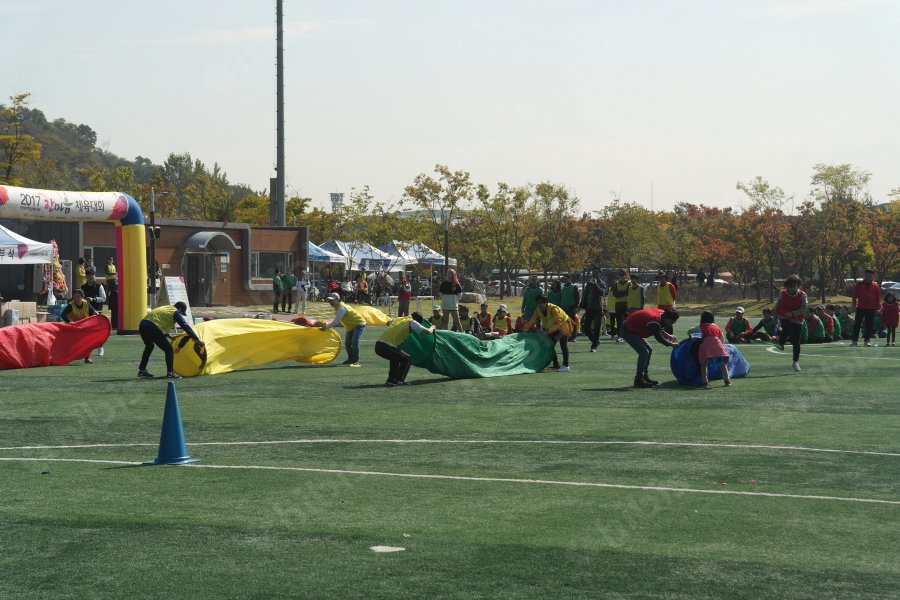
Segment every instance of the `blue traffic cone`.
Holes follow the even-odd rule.
[[[186,446],[183,429],[177,397],[174,382],[168,382],[167,394],[161,431],[158,455],[156,459],[145,463],[155,465],[184,464],[196,461],[189,456]]]

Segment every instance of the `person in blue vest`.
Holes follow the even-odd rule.
[[[166,334],[173,329],[176,323],[194,340],[202,345],[206,345],[199,338],[186,319],[187,305],[180,300],[173,305],[161,306],[149,312],[139,325],[139,332],[145,347],[139,367],[138,378],[147,379],[155,377],[147,371],[148,361],[156,345],[165,353],[167,372],[166,377],[172,379],[178,379],[182,377],[174,372],[173,364],[174,358],[173,348]]]

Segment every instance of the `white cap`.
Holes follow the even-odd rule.
[[[743,307],[739,306],[738,305],[735,312],[743,314],[745,311]]]
[[[434,305],[433,306],[433,311],[437,311],[441,310],[441,306],[436,304]]]

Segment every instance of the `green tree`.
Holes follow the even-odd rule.
[[[782,211],[787,199],[783,189],[773,185],[758,176],[749,182],[737,182],[737,189],[743,191],[751,202],[751,206],[742,216],[737,239],[753,261],[752,269],[757,283],[761,282],[760,274],[764,272],[767,276],[769,295],[769,301],[774,302],[776,266],[786,247],[790,243],[789,228],[786,216]],[[761,285],[757,285],[757,300],[761,299]]]
[[[2,149],[2,179],[0,183],[11,185],[21,185],[24,181],[17,173],[17,169],[21,169],[29,163],[37,160],[41,154],[41,145],[35,140],[33,136],[26,133],[23,126],[24,115],[27,110],[30,93],[23,93],[9,97],[12,104],[8,106],[0,105],[0,149]]]
[[[480,231],[484,248],[491,263],[499,269],[500,291],[501,298],[511,292],[511,281],[510,273],[519,271],[525,262],[528,248],[534,240],[536,220],[534,205],[531,201],[532,190],[529,186],[513,187],[505,183],[499,183],[493,195],[486,186],[481,185],[477,187],[476,195],[479,205],[473,212],[473,217]]]

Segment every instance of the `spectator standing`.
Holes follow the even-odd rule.
[[[580,295],[578,287],[573,284],[570,276],[567,274],[562,277],[563,284],[561,288],[561,300],[559,305],[572,321],[574,325],[572,333],[569,341],[573,342],[576,340],[578,331],[578,318],[577,314],[580,301]]]
[[[282,295],[281,302],[281,308],[282,312],[287,313],[293,312],[293,291],[297,282],[296,276],[291,271],[286,271],[281,277],[281,290]]]
[[[294,314],[306,314],[306,304],[308,296],[312,288],[312,283],[306,270],[302,268],[296,282],[297,298],[294,310]]]
[[[526,321],[530,321],[533,314],[536,309],[536,303],[537,297],[543,295],[543,290],[540,286],[537,275],[532,275],[529,280],[529,285],[523,290],[522,312]]]
[[[792,346],[793,361],[792,366],[793,370],[798,372],[801,370],[799,362],[802,328],[805,321],[804,316],[806,312],[808,302],[806,293],[800,288],[802,281],[798,275],[792,274],[784,281],[784,287],[781,291],[779,300],[775,308],[775,313],[781,321],[780,325],[781,329],[779,336],[779,345],[783,348],[786,341],[790,339]]]
[[[630,314],[645,307],[645,290],[640,284],[640,278],[636,273],[631,276],[631,282],[628,293],[627,314]]]
[[[874,280],[875,270],[869,268],[865,270],[863,280],[855,285],[852,294],[852,306],[856,309],[851,346],[857,346],[861,327],[865,326],[863,333],[865,346],[871,346],[870,340],[873,334],[873,323],[876,311],[880,309],[880,287]]]
[[[340,297],[336,294],[329,294],[325,299],[335,310],[335,317],[331,322],[320,327],[323,331],[336,327],[339,323],[345,330],[345,342],[348,358],[341,364],[359,368],[359,344],[366,327],[365,319],[355,309],[340,301]]]
[[[409,310],[412,297],[412,286],[405,274],[401,274],[398,286],[398,316],[400,317],[409,316]]]
[[[561,306],[562,299],[561,284],[560,280],[555,280],[551,282],[550,289],[547,294],[546,293],[549,302],[557,306]]]
[[[633,387],[646,388],[658,385],[658,381],[651,380],[648,373],[652,349],[645,339],[653,336],[659,343],[676,349],[679,344],[675,336],[667,332],[679,318],[678,312],[673,309],[643,309],[633,313],[626,318],[622,327],[622,335],[625,340],[638,354],[637,368]]]
[[[886,346],[896,346],[896,330],[900,322],[900,306],[897,301],[895,294],[889,291],[885,296],[881,309],[881,318],[882,326],[886,328],[887,333],[886,342]]]
[[[282,278],[280,269],[275,268],[272,280],[272,287],[274,299],[273,304],[273,313],[278,313],[279,302],[280,302],[282,295]]]
[[[523,328],[527,331],[534,327],[540,319],[542,334],[547,335],[553,343],[553,368],[558,372],[570,372],[569,361],[568,340],[574,327],[574,323],[560,307],[548,302],[547,296],[541,295],[536,298],[536,309],[532,316]],[[559,344],[564,363],[560,366],[556,349],[557,344]]]
[[[697,274],[696,277],[697,284],[699,287],[703,287],[705,283],[706,279],[706,275],[703,269],[700,269]]]
[[[106,282],[117,281],[117,271],[113,256],[109,256],[107,259],[107,263],[105,269],[105,274]]]
[[[107,301],[106,289],[96,279],[95,273],[93,269],[86,270],[87,281],[81,288],[84,293],[84,296],[97,313],[102,313],[103,306]]]
[[[80,289],[87,282],[86,273],[86,261],[84,257],[78,257],[77,264],[75,270],[74,279],[73,296],[74,298],[74,289]]]
[[[600,332],[604,317],[603,310],[603,300],[606,294],[601,282],[600,271],[594,270],[590,279],[585,285],[581,296],[580,307],[584,311],[582,324],[584,332],[591,342],[590,352],[596,352],[599,342]]]
[[[118,280],[107,283],[107,302],[109,306],[111,323],[113,328],[118,328]],[[103,349],[102,346],[99,352],[100,356],[103,356]]]
[[[459,300],[462,293],[462,289],[456,272],[453,268],[448,268],[443,280],[440,285],[439,289],[441,297],[441,308],[444,320],[442,328],[446,329],[450,328],[450,320],[452,317],[453,325],[452,330],[457,331],[461,330],[459,310]]]
[[[728,342],[733,344],[742,343],[748,341],[744,336],[753,329],[748,319],[744,319],[744,308],[739,306],[735,311],[735,315],[729,319],[726,325],[726,335]]]
[[[677,297],[677,288],[675,284],[670,281],[667,274],[660,270],[657,275],[657,308],[663,310],[675,308]]]
[[[617,272],[618,278],[611,284],[608,294],[608,304],[610,307],[610,335],[616,338],[617,341],[622,341],[621,331],[621,327],[627,315],[628,301],[628,295],[631,283],[627,273],[623,268]]]

